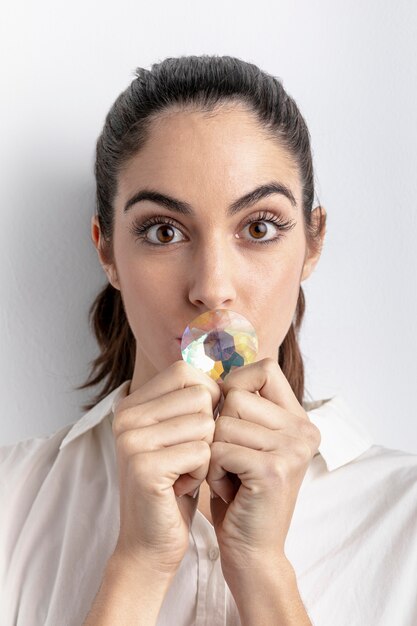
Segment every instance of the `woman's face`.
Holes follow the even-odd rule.
[[[98,223],[94,216],[92,223],[92,238],[110,282],[121,291],[127,317],[136,341],[136,361],[130,392],[135,390],[160,371],[181,358],[179,338],[190,321],[207,310],[224,307],[244,315],[256,329],[259,341],[257,361],[268,356],[278,360],[278,350],[293,320],[301,282],[311,273],[319,257],[310,255],[306,246],[301,205],[301,188],[297,170],[285,152],[259,128],[253,115],[238,107],[230,107],[209,118],[198,112],[172,112],[161,116],[153,126],[147,145],[133,158],[120,176],[115,206],[113,261],[111,265],[101,256]],[[258,187],[274,183],[286,186],[295,202],[282,193],[272,193],[232,211],[231,207]],[[125,206],[132,197],[146,189],[175,200],[177,205],[187,205],[188,213],[174,211],[174,205],[146,199]],[[157,216],[162,223],[150,225],[146,232],[134,233],[148,220]],[[287,223],[287,229],[280,230],[270,219]]]

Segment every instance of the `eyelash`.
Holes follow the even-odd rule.
[[[178,229],[177,222],[165,216],[155,216],[145,220],[144,222],[134,222],[129,231],[138,239],[142,239],[145,244],[155,247],[165,247],[175,245],[171,243],[162,243],[156,244],[147,240],[144,236],[151,226],[159,224],[172,226]],[[297,224],[291,220],[286,220],[274,214],[264,211],[259,213],[256,217],[248,220],[243,225],[242,229],[255,222],[265,221],[274,224],[278,230],[285,231],[289,231]],[[274,238],[266,240],[250,240],[250,243],[265,245],[279,241],[285,235],[279,234]]]

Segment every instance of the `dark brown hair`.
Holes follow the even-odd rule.
[[[286,92],[280,80],[250,63],[231,56],[204,55],[167,58],[160,63],[153,64],[150,70],[136,68],[136,77],[127,89],[118,96],[106,117],[103,129],[97,141],[95,166],[96,190],[96,211],[104,244],[103,252],[112,260],[112,241],[114,217],[114,200],[117,190],[118,176],[132,156],[138,153],[150,136],[150,126],[159,113],[175,108],[179,110],[197,109],[208,115],[215,114],[220,107],[229,103],[241,103],[256,115],[262,127],[285,148],[297,166],[302,187],[302,210],[304,217],[304,227],[308,248],[314,252],[320,248],[322,228],[325,224],[325,217],[319,205],[320,218],[316,227],[311,217],[314,198],[314,179],[309,130],[295,102]],[[104,382],[102,389],[83,409],[88,411],[125,380],[132,379],[135,361],[135,340],[127,319],[120,291],[108,283],[96,297],[89,310],[89,321],[98,343],[101,354],[90,363],[91,370],[87,381],[76,389],[83,389]],[[279,349],[278,362],[300,404],[304,399],[304,365],[298,342],[298,335],[305,311],[305,300],[303,290],[300,284],[299,296],[293,321]]]

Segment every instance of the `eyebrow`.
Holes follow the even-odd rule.
[[[228,207],[227,216],[233,216],[240,211],[255,204],[260,200],[273,194],[280,194],[286,197],[294,208],[296,208],[296,201],[291,191],[286,185],[276,181],[273,181],[259,186],[235,201]],[[145,188],[135,193],[126,203],[124,207],[124,212],[126,212],[134,205],[145,200],[151,201],[160,205],[174,212],[184,215],[195,216],[195,212],[190,204],[186,202],[161,193],[151,188]]]

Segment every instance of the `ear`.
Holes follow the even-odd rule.
[[[302,282],[308,278],[314,270],[320,258],[324,242],[326,231],[326,224],[327,214],[325,208],[321,206],[322,220],[322,226],[320,234],[320,241],[317,250],[313,251],[307,250],[301,278],[299,282]],[[315,230],[318,231],[320,223],[320,207],[316,207],[311,213],[313,225]]]
[[[107,255],[104,253],[103,240],[101,233],[98,217],[95,213],[91,220],[91,238],[98,254],[99,261],[104,270],[111,285],[115,288],[120,290],[120,288],[116,268],[114,263],[110,262]]]

